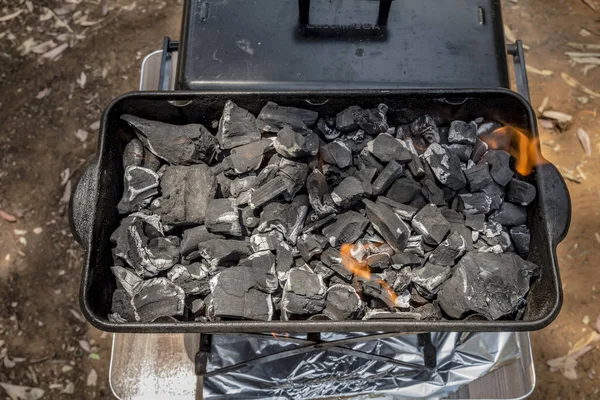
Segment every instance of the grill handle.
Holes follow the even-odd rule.
[[[97,161],[95,161],[87,166],[76,184],[70,199],[68,217],[69,215],[69,222],[72,233],[76,241],[87,251],[89,241],[89,234],[93,221],[95,207],[94,200],[96,198],[97,182],[95,178],[97,169]]]

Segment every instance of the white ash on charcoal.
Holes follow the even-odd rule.
[[[111,268],[115,281],[110,322],[150,322],[160,318],[207,323],[226,320],[324,320],[395,319],[431,320],[468,318],[474,315],[491,319],[522,317],[531,279],[536,279],[539,268],[520,258],[529,255],[532,233],[527,224],[527,206],[535,201],[536,187],[513,172],[510,153],[492,149],[482,140],[502,126],[494,121],[447,120],[447,116],[422,114],[390,109],[385,105],[351,106],[333,115],[320,115],[313,110],[282,106],[269,101],[257,116],[227,100],[217,126],[207,128],[198,124],[177,126],[124,115],[132,139],[123,145],[123,196],[116,208],[122,219],[111,236],[113,260]]]

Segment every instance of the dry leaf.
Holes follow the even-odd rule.
[[[127,11],[131,11],[135,9],[136,7],[136,2],[133,2],[127,6],[122,6],[121,9]]]
[[[98,377],[97,372],[92,368],[87,378],[87,386],[96,386]]]
[[[526,70],[529,72],[544,76],[549,76],[553,75],[553,71],[545,69],[544,70],[540,70],[528,64],[526,66]]]
[[[539,122],[541,126],[545,129],[551,130],[554,129],[554,124],[551,120],[545,119],[539,119]]]
[[[587,64],[589,65],[585,65],[582,69],[583,74],[586,75],[589,71],[598,67],[598,64]],[[600,62],[600,59],[599,60]]]
[[[22,43],[18,48],[17,50],[19,51],[21,56],[24,56],[30,53],[37,43],[33,38],[34,37],[31,37],[22,42]]]
[[[600,8],[600,4],[595,0],[582,0],[588,7],[597,12]]]
[[[59,199],[60,203],[68,203],[70,199],[71,195],[71,180],[69,179],[66,184],[65,187],[63,194],[60,200]]]
[[[21,9],[16,11],[11,14],[5,15],[1,17],[0,18],[0,22],[3,22],[11,20],[17,17],[26,10],[22,9]]]
[[[87,322],[86,321],[84,317],[80,313],[75,310],[71,309],[69,309],[70,313],[79,321],[83,323]]]
[[[75,390],[74,383],[69,381],[68,381],[61,393],[68,394],[73,394]]]
[[[568,45],[573,48],[580,50],[600,50],[600,44],[581,43],[577,42],[569,42]],[[591,31],[590,34],[591,36]]]
[[[100,125],[100,121],[98,120],[90,124],[89,129],[95,131],[97,131],[99,129]]]
[[[540,114],[543,113],[546,108],[549,101],[550,96],[546,96],[542,101],[541,105],[538,107],[538,111]]]
[[[70,168],[67,168],[61,172],[60,175],[61,182],[61,186],[64,186],[67,182],[69,179],[71,175],[70,170]]]
[[[82,129],[78,129],[75,133],[74,135],[82,142],[83,142],[87,141],[89,134],[88,132]]]
[[[566,83],[570,86],[576,89],[580,90],[589,95],[593,97],[600,97],[600,94],[590,89],[583,85],[573,78],[571,77],[567,74],[563,72],[561,76],[565,82]]]
[[[91,348],[89,343],[85,340],[79,340],[79,344],[81,348],[85,351],[89,353],[91,352]]]
[[[46,7],[44,7],[44,14],[40,15],[39,20],[42,22],[49,20],[54,16],[53,11]]]
[[[79,78],[76,81],[78,85],[79,85],[81,89],[84,89],[85,86],[87,81],[87,77],[85,73],[85,72],[82,71]],[[87,139],[87,136],[86,137]]]
[[[30,0],[26,0],[25,3],[26,7],[30,13],[33,12],[33,4]]]
[[[16,222],[17,218],[14,216],[0,209],[0,218],[1,218],[8,222]]]
[[[588,325],[590,321],[590,319],[588,315],[585,315],[582,320],[582,323],[586,325]]]
[[[52,40],[48,40],[48,41],[38,44],[31,49],[31,53],[32,52],[36,54],[42,54],[56,47],[56,43]]]
[[[23,386],[14,385],[6,383],[0,383],[0,385],[5,390],[7,395],[13,400],[36,400],[41,399],[45,392],[40,388],[35,388]]]
[[[579,35],[583,37],[587,37],[592,35],[592,33],[588,30],[584,28],[583,28],[579,31]]]
[[[54,60],[58,58],[69,46],[69,44],[68,43],[64,43],[60,45],[45,53],[41,55],[41,58],[45,58],[47,59]]]
[[[36,95],[36,99],[38,99],[38,100],[48,96],[50,93],[52,89],[50,88],[46,88],[42,90]]]
[[[89,16],[85,15],[83,17],[76,20],[75,22],[80,25],[84,27],[87,27],[96,25],[104,21],[104,19],[100,19],[95,21],[91,21],[86,18]]]
[[[541,114],[545,117],[559,122],[566,123],[572,121],[572,116],[563,112],[546,110]]]
[[[504,24],[504,31],[505,37],[508,42],[515,43],[517,40],[516,36],[510,27],[506,24]],[[528,50],[531,48],[527,45],[523,43],[523,49]]]

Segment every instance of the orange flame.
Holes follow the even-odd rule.
[[[282,335],[278,334],[274,332],[271,332],[271,334],[275,339],[279,339],[282,336],[286,338],[289,338],[289,333],[287,333],[287,332]]]
[[[346,243],[341,245],[340,254],[342,260],[342,264],[344,267],[355,275],[366,280],[372,280],[370,268],[365,260],[359,261],[354,257],[352,256],[353,244]],[[375,279],[386,291],[392,303],[395,304],[398,296],[389,285],[388,283],[380,279]],[[377,247],[377,244],[368,244],[366,248],[371,248],[371,246]]]
[[[517,172],[523,176],[529,175],[533,171],[534,167],[548,162],[541,154],[538,137],[532,138],[524,132],[516,128],[506,125],[488,134],[480,136],[480,139],[486,143],[490,149],[499,149],[507,151],[512,156],[516,159],[516,163],[515,168]]]

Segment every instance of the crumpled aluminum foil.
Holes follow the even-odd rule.
[[[372,360],[336,351],[321,349],[256,365],[251,365],[225,373],[204,378],[204,399],[233,398],[287,399],[292,398],[327,398],[345,396],[356,399],[365,399],[377,395],[390,399],[434,399],[444,397],[484,375],[499,365],[515,360],[520,356],[519,344],[515,333],[503,332],[499,333],[431,333],[431,340],[437,351],[437,367],[431,370],[424,368],[423,353],[416,334],[397,336],[383,339],[363,341],[345,346],[350,349],[415,364],[416,366],[396,364],[379,360]],[[247,361],[259,357],[304,346],[272,337],[214,335],[207,372]],[[338,340],[369,335],[364,333],[348,334],[323,333],[320,338],[327,341]]]

